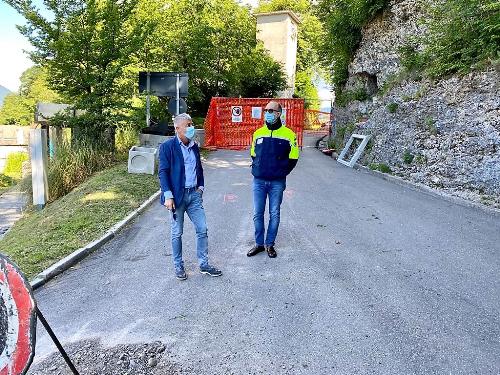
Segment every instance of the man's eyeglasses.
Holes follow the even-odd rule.
[[[265,109],[265,112],[273,114],[275,112],[279,113],[280,111],[272,109]]]

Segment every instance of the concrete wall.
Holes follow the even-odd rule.
[[[279,95],[288,98],[292,97],[294,90],[297,53],[297,37],[299,21],[297,17],[291,12],[284,11],[278,12],[257,14],[257,38],[263,42],[264,46],[275,60],[283,65],[287,78],[288,88]]]
[[[0,173],[2,173],[5,167],[6,160],[9,154],[17,152],[28,152],[29,136],[29,132],[30,128],[26,127],[11,125],[0,125]]]

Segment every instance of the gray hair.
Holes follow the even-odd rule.
[[[192,121],[192,119],[190,115],[186,113],[183,113],[176,116],[175,116],[173,121],[174,123],[174,127],[178,127],[179,123],[185,120]]]

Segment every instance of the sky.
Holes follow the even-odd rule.
[[[33,64],[26,54],[22,50],[30,50],[31,46],[25,37],[20,34],[15,25],[22,25],[25,23],[23,17],[18,14],[15,10],[0,0],[0,51],[2,51],[2,58],[0,58],[0,84],[12,91],[17,91],[20,84],[20,77],[23,72]],[[330,90],[325,82],[321,82],[318,88],[321,99],[329,99],[331,95]],[[239,0],[241,4],[257,5],[258,0]],[[35,4],[40,4],[42,0],[34,0]]]
[[[25,53],[23,53],[23,49],[30,50],[30,43],[17,30],[16,25],[24,25],[24,18],[13,9],[2,1],[0,1],[0,51],[2,51],[2,56],[0,59],[0,84],[12,91],[17,91],[20,83],[19,79],[23,71],[33,65],[31,61]]]

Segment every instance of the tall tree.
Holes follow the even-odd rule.
[[[273,95],[284,86],[283,72],[280,66],[273,61],[265,50],[256,44],[256,23],[248,8],[242,7],[234,0],[200,0],[196,1],[184,0],[157,0],[153,1],[143,0],[139,6],[142,17],[137,20],[142,23],[149,19],[151,14],[155,14],[155,30],[149,37],[138,61],[151,70],[182,71],[188,73],[190,78],[189,88],[190,92],[189,101],[190,107],[201,114],[206,110],[212,96],[224,96],[229,95],[244,96],[251,92],[254,96]]]
[[[25,17],[27,24],[18,28],[35,48],[29,55],[34,62],[47,69],[49,83],[56,91],[73,100],[76,107],[87,111],[85,127],[93,133],[102,133],[103,128],[110,126],[112,119],[125,105],[122,83],[123,71],[131,62],[131,57],[139,50],[144,38],[144,30],[142,25],[131,22],[138,0],[48,0],[43,2],[51,17],[44,17],[31,0],[4,0]]]

